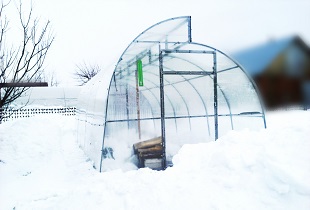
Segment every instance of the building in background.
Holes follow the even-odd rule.
[[[252,77],[256,83],[261,93],[264,102],[267,109],[273,109],[294,106],[303,106],[309,108],[310,104],[310,49],[301,38],[297,36],[285,38],[278,40],[273,40],[259,46],[244,50],[233,55],[234,59],[241,64]]]

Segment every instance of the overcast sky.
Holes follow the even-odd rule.
[[[43,21],[47,19],[51,21],[55,39],[45,64],[47,72],[55,72],[62,85],[74,85],[73,74],[77,64],[85,63],[97,65],[104,67],[110,64],[120,56],[122,52],[137,35],[150,26],[160,21],[173,17],[192,15],[192,31],[193,41],[209,45],[229,54],[229,53],[276,38],[297,34],[309,45],[310,41],[310,0],[304,0],[188,0],[157,0],[153,1],[143,0],[32,0],[35,13]],[[31,0],[22,0],[23,4],[30,4]]]

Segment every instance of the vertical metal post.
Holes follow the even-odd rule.
[[[151,65],[152,59],[152,54],[150,49],[148,52],[149,65],[150,63]]]
[[[217,85],[218,87],[217,80],[217,66],[216,51],[214,51],[213,56],[213,70],[214,76],[213,74],[214,91],[214,115],[215,131],[215,142],[218,138],[218,102]]]
[[[189,16],[188,21],[188,42],[192,42],[191,26],[191,16]]]
[[[138,130],[139,140],[141,140],[141,126],[140,122],[141,124],[140,119],[140,98],[139,93],[138,78],[138,67],[135,72],[136,82],[136,98],[137,114],[137,120]]]
[[[162,168],[165,169],[166,167],[166,145],[165,126],[165,112],[164,95],[164,91],[163,66],[163,57],[160,45],[159,46],[159,67],[160,85],[160,99],[161,117],[161,131],[162,143],[163,151],[162,164]]]
[[[129,124],[129,103],[128,88],[128,83],[126,86],[126,107],[127,121],[128,131],[130,127]]]

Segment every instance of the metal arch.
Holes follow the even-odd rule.
[[[262,116],[264,123],[264,127],[267,128],[265,116],[265,109],[262,101],[263,101],[260,93],[256,84],[253,79],[245,70],[242,66],[241,64],[240,64],[232,58],[226,54],[219,50],[210,46],[204,44],[193,42],[190,43],[196,45],[207,47],[216,51],[220,53],[228,58],[236,64],[243,72],[247,77],[253,86],[255,91],[257,95],[258,96],[262,111]]]
[[[230,104],[220,85],[217,82],[217,85],[219,88],[227,104],[229,110],[230,116],[231,126],[233,130],[233,124],[231,108]],[[203,68],[202,68],[198,65],[190,61],[183,58],[181,58],[169,55],[169,57],[172,57],[173,58],[182,60],[191,64],[194,66],[195,66],[201,70],[203,70]],[[199,92],[197,91],[196,91],[198,95],[202,98]],[[211,75],[207,75],[212,79],[213,79]],[[204,100],[202,99],[204,106],[205,106]],[[185,81],[190,82],[188,83],[193,84],[188,80]],[[206,110],[206,113],[208,116],[207,109],[204,109]],[[202,76],[200,77],[205,77],[203,76]],[[198,76],[197,78],[199,78]]]
[[[189,109],[187,104],[183,96],[175,86],[171,82],[166,79],[164,79],[165,81],[169,83],[169,85],[171,85],[180,96],[186,107],[187,112],[188,114],[188,116],[190,116]],[[155,73],[151,72],[146,72],[144,73],[152,74],[156,76],[157,76]],[[188,118],[189,120],[190,130],[191,128],[191,122],[190,120],[192,119]],[[156,65],[150,64],[154,66]],[[168,69],[167,67],[166,69]],[[166,93],[165,95],[167,95]]]
[[[104,128],[103,135],[102,146],[101,153],[100,168],[100,173],[102,170],[102,165],[103,155],[104,143],[106,132],[107,119],[107,115],[109,99],[110,92],[111,86],[113,79],[113,75],[110,80],[109,86],[108,88],[108,92],[106,102],[105,112],[104,121]],[[114,76],[114,71],[113,74]]]

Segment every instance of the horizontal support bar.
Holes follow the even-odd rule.
[[[159,43],[157,44],[161,43],[174,44],[188,44],[188,42],[178,42],[164,41],[142,41],[136,40],[135,43]]]
[[[225,69],[217,71],[217,73],[219,73],[231,70],[239,67],[240,66],[235,66],[233,67],[232,67]]]
[[[199,50],[173,50],[165,49],[163,50],[162,51],[162,52],[167,53],[190,53],[205,54],[215,54],[215,51],[211,51]]]
[[[15,82],[11,83],[0,83],[0,88],[5,87],[47,87],[48,85],[48,83],[46,82],[27,82],[29,83],[24,82],[18,83],[19,82],[14,83]]]
[[[251,117],[262,117],[262,113],[258,112],[243,112],[245,113],[233,114],[220,114],[217,116],[222,117],[234,116]],[[165,117],[165,119],[178,119],[195,118],[213,117],[216,115],[191,115],[189,116],[185,116],[169,117]],[[105,121],[108,123],[121,122],[138,121],[138,119],[123,119],[121,120],[111,120]],[[151,120],[159,120],[162,118],[158,117],[154,117],[156,118],[143,118],[139,119],[140,121]]]
[[[163,74],[166,75],[213,75],[214,73],[215,72],[199,71],[163,71]]]

